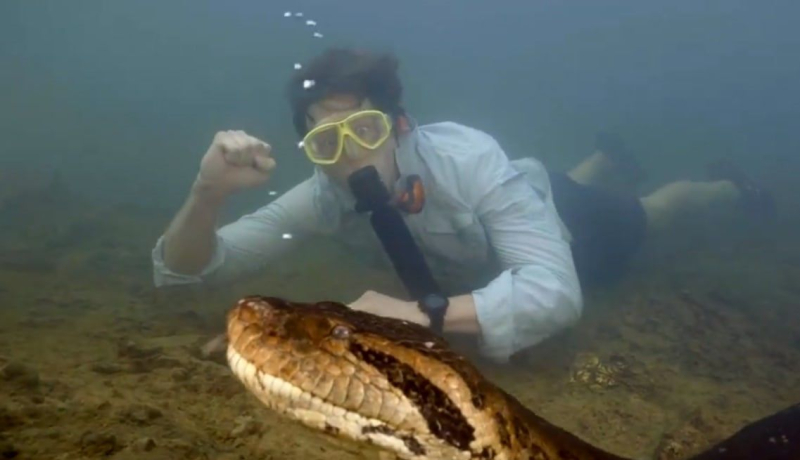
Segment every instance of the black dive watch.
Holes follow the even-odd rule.
[[[443,323],[445,314],[449,304],[449,299],[441,294],[435,293],[431,293],[424,296],[418,303],[420,309],[427,314],[430,320],[430,328],[435,332],[441,334],[443,330]]]

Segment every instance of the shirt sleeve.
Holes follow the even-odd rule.
[[[489,137],[479,160],[481,167],[474,170],[479,173],[470,175],[469,198],[486,231],[489,242],[502,266],[502,272],[486,286],[473,292],[481,334],[481,349],[483,354],[498,361],[506,361],[513,353],[536,344],[578,321],[582,310],[582,294],[569,244],[562,233],[559,219],[552,201],[549,179],[541,163],[534,162],[535,174],[528,174],[537,181],[530,181],[525,174],[514,169],[498,144]]]
[[[297,185],[274,201],[252,213],[242,216],[237,220],[220,228],[216,232],[215,250],[208,264],[199,274],[191,275],[177,273],[165,265],[163,258],[164,235],[158,239],[152,253],[152,258],[154,273],[154,282],[157,287],[174,285],[203,283],[216,284],[232,281],[254,273],[261,269],[281,255],[295,247],[310,234],[319,231],[320,221],[314,205],[314,196],[312,180],[307,180]]]

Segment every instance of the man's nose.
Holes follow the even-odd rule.
[[[343,148],[344,152],[344,157],[352,161],[358,161],[368,157],[369,155],[369,151],[361,146],[352,139],[347,136],[344,139],[344,143]]]

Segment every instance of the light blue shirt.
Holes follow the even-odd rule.
[[[494,138],[481,131],[451,122],[418,126],[401,137],[396,154],[400,176],[419,174],[426,193],[425,205],[421,213],[404,216],[406,223],[429,264],[433,275],[449,295],[472,293],[481,330],[480,349],[485,356],[502,362],[515,352],[536,344],[576,322],[582,312],[582,295],[571,252],[568,235],[553,204],[548,174],[542,165],[532,157],[511,162]],[[367,261],[391,269],[391,265],[369,223],[368,216],[354,212],[352,197],[317,170],[312,176],[262,208],[218,229],[215,253],[206,268],[196,276],[175,273],[165,266],[162,256],[163,235],[152,252],[155,286],[195,283],[218,283],[234,280],[278,261],[279,257],[309,237],[322,234],[332,236]],[[289,240],[282,238],[286,232],[294,236]]]

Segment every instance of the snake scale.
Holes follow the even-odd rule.
[[[385,458],[418,460],[627,460],[592,445],[541,418],[510,395],[487,380],[469,361],[452,350],[443,339],[422,326],[355,311],[337,302],[300,303],[274,297],[250,296],[238,300],[227,316],[227,360],[233,373],[256,398],[273,411],[329,435],[377,447]],[[726,440],[692,458],[696,460],[728,459],[781,460],[800,459],[800,405],[796,405],[745,427]]]

